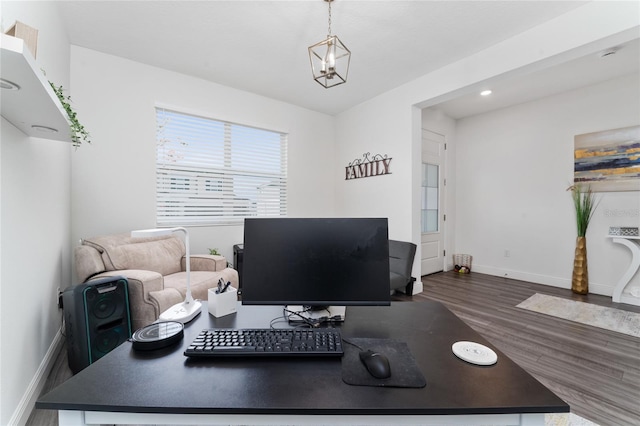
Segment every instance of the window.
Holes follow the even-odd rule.
[[[438,197],[439,167],[438,165],[422,163],[422,194],[421,225],[422,233],[434,232],[438,232],[439,217],[438,214]]]
[[[157,134],[156,187],[157,224],[166,226],[187,225],[242,224],[244,217],[286,216],[287,162],[287,134],[255,128],[177,112],[156,107]]]

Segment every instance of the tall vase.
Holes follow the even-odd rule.
[[[572,279],[572,292],[579,294],[588,294],[588,277],[587,256],[586,237],[577,237],[574,260],[574,265]]]

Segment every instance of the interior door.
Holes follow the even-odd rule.
[[[445,182],[444,178],[445,156],[446,145],[444,136],[424,129],[422,133],[422,165],[421,202],[421,275],[427,275],[444,270],[444,216],[443,206]]]

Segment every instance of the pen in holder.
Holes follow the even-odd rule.
[[[237,308],[237,289],[231,286],[226,286],[226,290],[218,293],[218,289],[208,289],[208,309],[210,314],[217,318],[236,312]]]

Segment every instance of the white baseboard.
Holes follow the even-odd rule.
[[[64,340],[61,330],[58,330],[51,344],[37,370],[27,389],[21,399],[8,424],[20,426],[25,425],[29,417],[35,406],[35,402],[39,396],[54,365],[56,358],[62,347]]]
[[[571,289],[571,279],[556,277],[525,272],[485,266],[479,265],[474,265],[472,271],[489,275],[497,276],[540,284],[567,289]],[[613,286],[596,283],[589,281],[589,293],[597,294],[611,297],[613,293]]]

